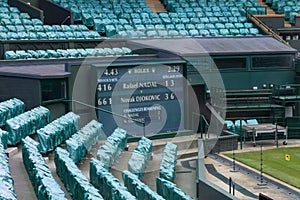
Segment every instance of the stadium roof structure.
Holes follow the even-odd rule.
[[[181,38],[183,39],[176,38],[166,39],[168,38],[160,39],[151,39],[135,40],[131,40],[131,43],[138,46],[142,46],[146,48],[152,48],[159,49],[171,52],[181,56],[187,56],[208,55],[212,56],[223,55],[253,55],[270,54],[274,53],[281,54],[287,53],[288,54],[296,54],[297,50],[277,40],[270,36],[261,36],[259,37],[217,37]]]
[[[65,72],[65,65],[61,64],[59,65],[37,65],[27,66],[7,67],[1,67],[0,70],[0,75],[3,76],[17,77],[30,78],[42,79],[61,78],[65,78],[69,76],[70,74],[69,72]]]

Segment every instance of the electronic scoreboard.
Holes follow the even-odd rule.
[[[185,83],[186,65],[183,61],[170,62],[144,63],[129,63],[123,64],[113,63],[108,67],[104,67],[100,65],[95,65],[97,77],[96,102],[98,120],[103,124],[105,134],[110,135],[117,126],[126,130],[129,135],[136,136],[151,135],[171,131],[184,130],[185,111],[184,107],[185,97]]]

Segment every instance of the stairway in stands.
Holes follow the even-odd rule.
[[[274,16],[274,15],[278,15],[273,9],[262,0],[255,0],[261,4],[259,5],[266,7],[267,9],[267,15]],[[288,20],[285,20],[285,24],[284,25],[286,28],[291,27],[292,27],[292,26]]]
[[[167,11],[164,6],[161,2],[160,0],[146,0],[146,2],[150,8],[151,8],[154,13],[156,13],[167,12]]]

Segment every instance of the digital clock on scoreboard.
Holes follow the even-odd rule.
[[[176,62],[142,63],[112,64],[108,67],[104,67],[100,65],[95,65],[97,73],[96,103],[98,120],[103,124],[105,134],[110,135],[117,126],[128,131],[128,134],[135,136],[150,135],[164,132],[181,130],[184,129],[184,110],[185,88],[185,74],[186,66],[184,62],[178,61]]]

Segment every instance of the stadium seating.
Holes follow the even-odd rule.
[[[175,171],[177,156],[177,145],[174,144],[170,142],[166,142],[162,157],[162,160],[160,166],[160,171],[159,175],[160,177],[170,181],[173,182],[175,177]]]
[[[0,199],[4,199],[17,200],[17,197],[14,190],[14,182],[12,177],[11,176],[10,170],[9,159],[6,154],[4,145],[3,144],[3,136],[1,133],[0,154],[0,181],[1,179],[0,188]]]
[[[156,189],[157,193],[167,200],[183,200],[181,199],[188,200],[192,200],[192,198],[187,195],[173,183],[169,181],[159,177],[157,177],[156,180]]]
[[[97,159],[100,160],[103,164],[105,168],[109,169],[114,163],[117,160],[121,153],[125,148],[127,144],[127,132],[124,130],[120,128],[116,128],[114,131],[107,139],[104,143],[105,144],[101,145],[97,152]]]
[[[145,169],[149,160],[150,160],[152,152],[152,141],[146,138],[147,137],[142,137],[138,142],[138,143],[135,149],[132,153],[130,158],[128,162],[128,170],[132,173],[138,176],[139,180],[143,178]]]
[[[37,130],[37,135],[39,143],[38,147],[41,153],[45,153],[52,150],[70,137],[75,133],[77,132],[79,128],[79,124],[80,116],[73,113],[74,112],[69,112],[61,117],[51,122],[51,123],[44,127]]]
[[[129,192],[125,186],[121,184],[119,180],[112,175],[104,166],[103,168],[103,163],[93,158],[91,158],[90,163],[90,180],[92,184],[96,187],[104,198],[104,199],[108,200],[112,200],[116,199],[121,200],[135,200],[136,198]]]
[[[29,14],[20,12],[18,8],[9,6],[6,2],[1,2],[0,7],[0,40],[50,40],[73,39],[93,39],[102,37],[95,31],[91,31],[84,25],[44,25],[42,21],[38,19],[34,18],[30,18]]]
[[[266,0],[266,3],[271,6],[271,8],[275,10],[277,14],[284,14],[286,20],[290,20],[288,21],[292,24],[295,24],[295,15],[300,14],[300,1],[298,0],[293,1],[287,0],[277,1],[279,0]]]
[[[2,102],[0,102],[0,126],[1,126],[5,125],[6,121],[7,120],[16,116],[24,112],[25,108],[25,103],[20,100],[16,98],[15,98]]]
[[[4,59],[6,60],[37,59],[59,58],[78,58],[93,57],[114,56],[128,56],[132,55],[132,50],[126,47],[121,47],[119,48],[99,48],[91,49],[93,48],[81,49],[67,49],[45,50],[30,50],[6,51],[4,54]]]
[[[28,136],[24,139],[22,139],[22,152],[23,162],[26,170],[28,174],[38,199],[67,199],[59,184],[57,183],[52,175],[51,171],[47,165],[45,160],[40,153],[38,149],[38,143],[36,142]]]
[[[157,200],[161,200],[165,199],[163,198],[155,192],[150,189],[147,185],[140,181],[138,177],[130,172],[126,170],[122,172],[122,177],[125,185],[130,193],[135,196],[138,200],[149,200],[153,199]]]
[[[67,141],[66,139],[66,146],[68,153],[69,151],[70,156],[75,163],[81,160],[91,149],[93,145],[97,143],[99,139],[102,134],[102,127],[103,125],[98,122],[94,120],[90,122],[82,128],[75,134],[71,136]]]
[[[15,145],[20,142],[21,142],[21,139],[36,132],[38,129],[43,127],[47,125],[50,121],[50,112],[47,108],[40,106],[21,114],[14,117],[6,121],[6,130],[9,134],[8,136],[7,143],[10,145]]]
[[[200,23],[206,24],[210,23],[213,27],[215,23],[223,23],[232,22],[249,23],[246,17],[247,13],[256,14],[266,14],[266,8],[259,5],[255,0],[247,1],[243,0],[239,1],[217,1],[204,3],[191,1],[165,0],[163,2],[166,8],[170,12],[166,13],[153,13],[144,0],[122,0],[121,6],[116,6],[116,1],[110,0],[92,1],[92,6],[82,1],[75,1],[53,0],[56,3],[75,12],[74,20],[82,21],[86,26],[93,27],[95,31],[106,35],[107,37],[136,38],[143,38],[148,37],[152,38],[163,37],[175,37],[190,36],[194,37],[199,36],[250,36],[255,33],[245,30],[240,33],[239,29],[242,26],[233,27],[233,30],[223,31],[219,34],[220,30],[208,26],[204,30],[191,28]],[[180,29],[176,25],[183,25]],[[259,35],[259,30],[254,34]],[[80,7],[83,10],[80,12]]]
[[[69,153],[65,150],[59,147],[57,147],[55,151],[55,155],[54,160],[56,167],[56,172],[57,174],[60,178],[71,195],[73,199],[94,199],[101,200],[103,199],[98,190],[93,185],[89,183],[88,179],[84,176],[80,170],[69,156]]]
[[[8,132],[1,129],[0,130],[0,144],[2,144],[3,148],[6,149],[7,147],[7,138],[9,133]]]

